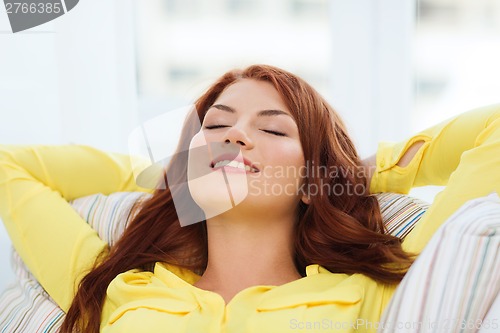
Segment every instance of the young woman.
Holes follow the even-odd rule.
[[[300,323],[327,321],[339,331],[373,331],[393,293],[412,261],[411,254],[420,252],[437,228],[457,209],[469,199],[500,191],[500,107],[495,106],[464,114],[421,133],[400,144],[380,144],[376,157],[362,163],[338,115],[316,91],[295,75],[274,67],[257,65],[240,71],[231,71],[220,78],[195,104],[201,128],[187,124],[180,144],[189,143],[188,163],[172,164],[188,181],[180,191],[188,191],[193,203],[207,214],[206,220],[181,226],[174,202],[175,191],[169,188],[155,190],[151,198],[137,205],[136,214],[120,240],[110,249],[71,208],[67,201],[90,194],[145,190],[137,186],[127,156],[105,153],[87,146],[1,146],[0,151],[0,213],[16,249],[32,272],[67,315],[61,332],[288,332],[301,328]],[[382,191],[407,192],[412,186],[449,183],[404,242],[385,233],[376,199],[369,194]],[[197,148],[217,146],[230,147],[230,155]]]

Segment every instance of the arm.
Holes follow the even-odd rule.
[[[106,194],[118,191],[136,191],[141,189],[136,187],[128,156],[116,154],[107,154],[91,147],[81,146],[0,146],[0,214],[15,248],[36,278],[63,310],[67,310],[72,301],[78,283],[85,273],[93,264],[95,259],[107,246],[78,214],[69,206],[68,201],[80,197],[100,192]]]
[[[484,196],[494,191],[500,192],[500,105],[493,105],[468,112],[423,131],[403,142],[395,144],[380,143],[376,157],[376,169],[370,182],[370,193],[388,191],[406,193],[414,186],[435,185],[447,185],[444,191],[439,194],[426,214],[404,242],[405,250],[419,252],[442,223],[465,202],[476,197]]]
[[[404,153],[400,160],[395,165],[401,167],[406,167],[410,162],[424,143],[424,141],[417,141],[409,148]],[[361,161],[364,169],[364,174],[367,175],[367,184],[370,184],[374,174],[376,170],[377,163],[376,162],[376,154],[375,154]]]

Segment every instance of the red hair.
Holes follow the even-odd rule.
[[[308,172],[304,180],[307,187],[326,188],[331,191],[320,191],[311,196],[309,205],[300,202],[295,230],[295,264],[299,273],[305,276],[305,266],[316,263],[335,273],[363,274],[382,283],[399,283],[413,259],[402,250],[399,238],[386,234],[376,197],[367,194],[365,190],[368,184],[355,148],[339,116],[327,102],[307,83],[293,74],[271,66],[255,65],[245,69],[228,72],[212,85],[195,103],[197,116],[201,122],[206,112],[225,88],[239,80],[247,78],[271,83],[280,95],[297,123],[305,161],[320,172]],[[166,189],[157,189],[150,198],[136,206],[135,214],[120,240],[96,262],[94,269],[84,277],[64,321],[61,332],[71,333],[76,327],[84,332],[98,333],[102,309],[108,285],[120,273],[136,268],[148,270],[157,262],[165,262],[189,269],[201,275],[206,268],[208,259],[206,222],[180,227],[171,192],[167,185]],[[186,150],[196,129],[185,125],[179,150]],[[187,164],[179,168],[178,177],[185,177]],[[188,191],[186,186],[180,191]],[[338,189],[332,194],[332,188]]]

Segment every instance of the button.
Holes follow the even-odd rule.
[[[380,167],[383,168],[385,166],[385,162],[383,159],[380,163]]]

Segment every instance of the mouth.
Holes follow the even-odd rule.
[[[235,156],[222,155],[217,158],[213,160],[210,166],[213,169],[218,169],[226,167],[229,167],[242,170],[246,172],[252,173],[256,173],[261,171],[256,167],[248,160],[239,156],[233,157]]]

